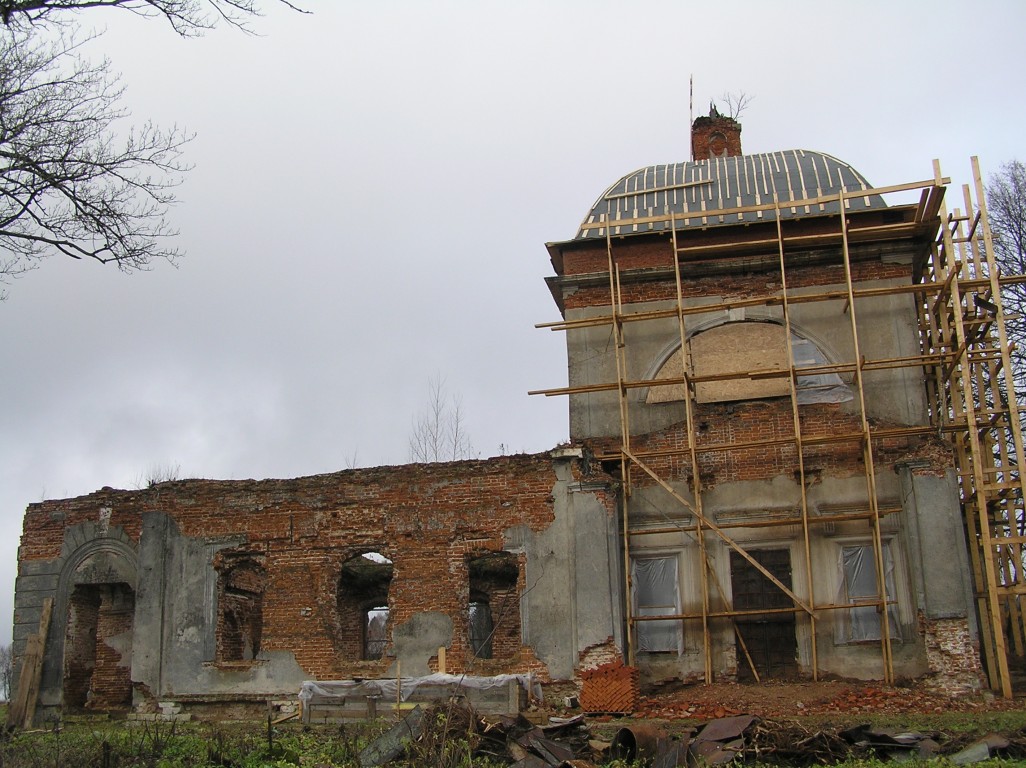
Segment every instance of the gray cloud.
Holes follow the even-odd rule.
[[[172,214],[187,258],[132,277],[92,264],[53,259],[9,288],[10,300],[0,304],[0,401],[5,409],[0,444],[0,616],[10,616],[21,515],[29,502],[90,492],[104,485],[134,487],[152,467],[180,465],[182,476],[236,478],[302,475],[341,469],[355,452],[360,465],[403,463],[411,422],[438,372],[462,396],[473,442],[482,455],[549,448],[567,436],[565,401],[527,397],[526,390],[566,383],[562,336],[532,326],[558,317],[542,278],[551,272],[543,242],[569,238],[595,198],[613,181],[637,167],[688,158],[688,76],[694,73],[697,114],[724,91],[743,89],[757,97],[743,117],[745,149],[752,152],[801,147],[825,151],[847,160],[878,185],[929,178],[935,156],[958,182],[967,180],[969,155],[980,154],[987,169],[1023,153],[1020,134],[1023,6],[988,2],[972,11],[988,39],[987,50],[966,51],[955,4],[917,4],[723,3],[706,7],[679,3],[346,3],[311,0],[312,18],[271,8],[256,37],[223,30],[191,42],[127,14],[81,14],[110,30],[97,44],[124,73],[133,117],[184,126],[198,133],[186,156],[195,164]],[[10,624],[0,621],[0,643],[10,638]],[[966,60],[987,62],[987,71],[964,66]]]

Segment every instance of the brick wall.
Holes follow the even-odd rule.
[[[234,662],[254,659],[259,652],[262,635],[263,595],[267,579],[266,572],[261,562],[262,558],[254,558],[251,553],[244,551],[240,553],[221,551],[215,558],[214,567],[219,573],[217,587],[218,604],[216,634],[216,660],[223,662]]]
[[[134,593],[128,585],[120,584],[79,585],[73,591],[69,601],[69,618],[65,642],[64,703],[70,710],[92,709],[105,710],[125,707],[131,702],[132,692],[130,677],[131,655],[125,644],[130,642],[134,608]]]
[[[491,615],[492,631],[490,640],[491,658],[496,660],[513,658],[520,649],[519,641],[521,620],[519,595],[523,592],[524,569],[520,558],[509,552],[500,555],[472,558],[468,564],[470,569],[469,581],[470,599],[481,597],[486,601]],[[484,567],[475,568],[476,563],[489,564]],[[472,650],[470,645],[468,636],[468,649]]]
[[[716,403],[695,405],[693,410],[703,487],[707,489],[721,483],[771,479],[782,474],[791,476],[798,469],[794,442],[745,448],[702,450],[704,446],[793,439],[794,427],[790,398],[773,398],[736,403]],[[860,441],[861,420],[837,404],[807,404],[798,409],[804,444],[804,461],[807,479],[820,475],[846,476],[865,472]],[[913,460],[926,461],[931,469],[940,473],[952,465],[951,449],[935,439],[922,437],[890,437],[873,441],[875,466],[882,467]],[[633,449],[640,452],[671,449],[680,453],[646,459],[646,463],[665,479],[692,479],[685,423],[678,423],[668,429],[633,438]],[[587,441],[595,453],[614,452],[618,439]],[[835,437],[842,435],[856,435],[850,440],[817,444],[813,442],[817,437]],[[635,473],[633,483],[642,486],[653,483],[646,474]],[[878,420],[872,426],[876,430],[894,426]]]
[[[761,272],[702,276],[682,276],[682,296],[684,300],[708,297],[749,297],[775,293],[781,290],[779,270],[766,270]],[[676,285],[672,276],[659,279],[621,280],[621,295],[623,304],[635,304],[653,301],[672,301],[676,299]],[[787,281],[789,290],[830,285],[844,285],[846,277],[841,265],[818,265],[814,266],[788,266]],[[672,267],[670,246],[664,242],[650,242],[645,244],[616,246],[625,251],[632,248],[631,255],[617,259],[622,268],[643,269],[664,266]],[[908,279],[909,267],[902,264],[868,260],[851,263],[852,280],[856,283],[872,280]],[[566,310],[610,306],[610,290],[607,282],[596,286],[581,286],[563,296]],[[567,255],[566,261],[583,272],[599,272],[607,269],[605,249],[600,252],[583,252]]]
[[[65,705],[74,709],[83,708],[89,699],[92,676],[96,662],[96,644],[97,626],[100,603],[100,596],[95,588],[80,586],[73,591],[69,601],[68,629],[65,641],[64,676],[64,697]]]
[[[97,619],[95,665],[91,682],[91,697],[87,704],[90,709],[104,710],[124,708],[132,702],[132,686],[130,677],[131,663],[131,649],[122,644],[130,641],[134,610],[134,595],[127,585],[105,585],[101,590],[101,601]]]
[[[362,642],[338,597],[343,562],[355,555],[376,551],[394,562],[393,580],[388,590],[389,632],[422,610],[444,612],[453,619],[454,635],[447,662],[450,671],[464,671],[471,657],[467,619],[469,592],[468,556],[502,550],[505,532],[519,526],[542,532],[554,519],[552,491],[557,478],[550,458],[546,454],[464,462],[365,469],[287,480],[247,481],[182,480],[134,491],[103,490],[80,498],[31,504],[25,517],[20,560],[52,560],[60,556],[65,528],[96,519],[102,508],[111,508],[110,526],[121,526],[132,540],[139,540],[142,512],[160,511],[171,516],[184,535],[206,540],[242,534],[246,540],[241,549],[264,566],[267,580],[262,593],[260,647],[263,652],[291,651],[310,678],[331,679],[382,674],[392,660],[365,661],[354,651]],[[543,671],[530,648],[521,645],[519,614],[513,613],[495,643],[503,658],[488,663],[504,672]],[[523,562],[519,562],[518,592],[524,591]],[[495,602],[518,603],[495,593]]]
[[[957,696],[978,691],[983,685],[983,671],[980,663],[978,642],[972,640],[966,619],[950,619],[928,620],[920,613],[919,618],[920,628],[924,637],[929,668],[941,672],[928,681],[934,689],[946,695]]]
[[[729,117],[716,114],[697,118],[692,125],[692,155],[696,162],[714,157],[734,157],[742,154],[741,147],[741,126],[739,122]]]

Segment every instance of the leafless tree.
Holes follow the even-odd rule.
[[[123,90],[108,61],[93,63],[82,57],[83,46],[93,38],[77,35],[74,12],[95,8],[118,8],[146,17],[164,18],[181,36],[197,35],[222,23],[246,30],[248,20],[260,14],[261,0],[0,0],[0,19],[6,27],[0,37],[0,284],[37,266],[42,257],[58,254],[116,264],[123,270],[143,269],[158,258],[174,262],[179,252],[167,243],[176,233],[166,222],[165,213],[175,199],[174,190],[187,167],[181,160],[181,150],[191,137],[176,127],[164,131],[149,123],[128,132],[121,125],[128,112],[120,105]],[[306,14],[289,0],[269,0]]]
[[[451,461],[469,458],[475,455],[467,431],[465,416],[460,398],[447,392],[444,379],[438,375],[429,382],[428,398],[423,411],[414,421],[409,443],[409,457],[412,462],[428,462]]]
[[[998,171],[990,176],[986,189],[986,202],[989,222],[994,241],[995,258],[1002,275],[1026,275],[1026,167],[1018,159],[1003,164]],[[1002,285],[1001,296],[1006,319],[1005,326],[1009,341],[1011,366],[1021,426],[1026,430],[1026,284],[1008,282]],[[992,397],[1001,401],[988,403],[989,408],[1007,407],[1008,392],[1002,376],[998,378]],[[1011,480],[1016,477],[1016,446],[1010,438],[1004,447],[1010,459]],[[1017,518],[1017,533],[1022,536],[1026,531],[1026,518],[1019,511]],[[1010,584],[1019,578],[1018,574],[1008,573]],[[995,447],[995,458],[1001,462],[999,447]]]
[[[0,35],[0,282],[36,267],[42,258],[56,254],[114,264],[127,271],[146,268],[156,258],[173,262],[179,253],[167,242],[176,233],[165,220],[166,208],[175,201],[174,189],[186,167],[180,159],[182,147],[191,138],[178,128],[165,131],[148,124],[119,134],[120,122],[127,112],[119,105],[123,89],[105,61],[90,64],[80,53],[87,39],[59,35],[41,44],[25,30],[10,30]]]
[[[10,701],[14,682],[13,677],[14,670],[13,665],[13,646],[9,644],[0,645],[0,693],[5,701]]]
[[[986,191],[988,216],[995,245],[995,256],[1001,272],[1007,275],[1026,275],[1026,167],[1017,159],[1004,164],[989,180]],[[1002,299],[1008,319],[1006,325],[1010,341],[1016,344],[1012,354],[1013,369],[1020,403],[1026,393],[1026,283],[1005,284],[1002,293]]]
[[[25,21],[34,24],[63,21],[70,12],[93,8],[120,8],[145,17],[164,18],[181,36],[194,36],[223,23],[246,30],[248,20],[261,14],[258,0],[0,0],[0,19],[7,26]],[[307,12],[287,0],[276,0],[281,4],[299,12]]]
[[[725,92],[721,98],[720,102],[725,108],[724,116],[737,120],[743,111],[748,108],[755,97],[747,94],[743,91],[737,93],[731,92]]]

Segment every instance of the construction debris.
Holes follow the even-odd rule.
[[[522,715],[484,718],[456,700],[417,710],[361,752],[361,765],[367,768],[401,758],[417,765],[453,765],[468,755],[519,768],[590,768],[610,760],[650,765],[654,768],[705,768],[739,761],[788,766],[822,765],[854,759],[925,760],[945,755],[952,764],[965,765],[996,757],[1016,758],[1026,756],[1026,734],[991,735],[970,744],[941,734],[897,730],[864,725],[846,728],[812,729],[796,721],[762,719],[749,714],[715,719],[698,726],[675,727],[671,733],[667,724],[632,723],[618,729],[610,743],[594,738],[584,714],[571,718],[551,718],[547,726],[538,726]]]
[[[359,756],[359,761],[362,768],[373,768],[384,764],[401,755],[410,743],[421,735],[423,729],[425,712],[421,707],[417,707],[388,731],[362,750]]]
[[[637,708],[639,697],[639,670],[635,667],[625,666],[622,662],[614,661],[589,669],[581,670],[582,687],[580,697],[580,705],[585,712],[626,713],[632,712]]]

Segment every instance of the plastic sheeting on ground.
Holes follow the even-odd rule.
[[[542,699],[541,685],[528,674],[508,674],[485,677],[436,673],[431,675],[413,678],[389,678],[369,680],[304,681],[298,694],[301,701],[308,704],[316,695],[327,699],[366,696],[378,696],[390,700],[399,699],[405,702],[420,686],[453,686],[483,690],[505,686],[513,680],[538,701]]]

